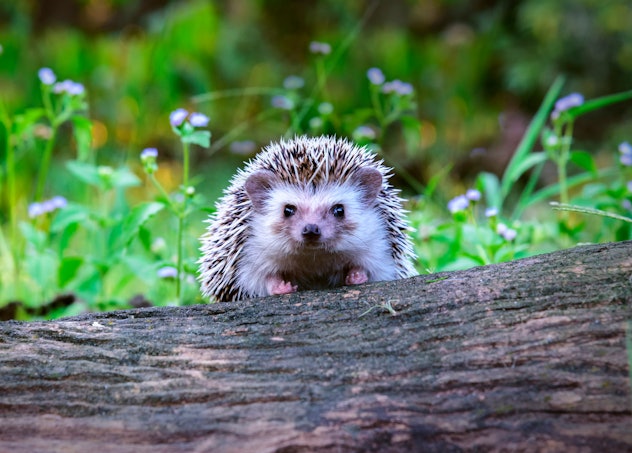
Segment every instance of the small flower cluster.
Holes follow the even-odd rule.
[[[158,167],[156,160],[158,155],[158,152],[156,148],[146,148],[141,152],[140,157],[141,162],[145,170],[149,174],[153,174],[157,171]]]
[[[551,115],[551,120],[557,120],[562,113],[574,107],[581,106],[584,102],[584,97],[579,93],[572,93],[556,101],[554,109]]]
[[[172,266],[166,266],[157,270],[157,275],[158,277],[163,279],[170,278],[177,278],[178,274],[178,269]]]
[[[381,69],[373,67],[367,71],[367,77],[372,85],[381,86],[382,93],[389,94],[393,93],[401,96],[411,95],[414,90],[412,85],[397,79],[387,82]]]
[[[330,44],[322,42],[314,41],[312,41],[309,45],[309,49],[311,53],[316,54],[327,55],[331,53],[331,48]]]
[[[49,68],[45,67],[38,70],[38,76],[42,84],[49,86],[53,85],[52,91],[57,94],[66,93],[72,96],[79,96],[85,94],[85,89],[83,84],[67,79],[61,82],[55,83],[57,79],[56,74]]]
[[[295,75],[291,75],[287,77],[286,77],[283,82],[283,87],[288,90],[297,90],[303,87],[305,83],[304,79],[301,77]]]
[[[469,206],[470,202],[474,202],[479,201],[481,197],[481,193],[477,190],[473,189],[469,189],[465,194],[459,195],[450,200],[447,205],[449,211],[453,214],[460,211],[466,210]]]
[[[276,108],[283,110],[288,110],[288,111],[293,109],[295,105],[293,100],[288,97],[282,95],[272,96],[271,105]]]
[[[504,239],[509,242],[513,241],[517,235],[517,231],[508,227],[508,226],[503,223],[499,223],[496,228],[496,232]]]
[[[481,193],[475,189],[469,189],[465,194],[459,195],[450,200],[447,205],[449,211],[453,214],[468,209],[471,204],[478,202],[481,198]],[[494,207],[490,207],[485,210],[485,217],[490,218],[490,226],[495,229],[498,234],[504,239],[509,242],[513,241],[517,235],[517,231],[502,223],[497,223],[498,209]]]
[[[34,218],[47,213],[54,211],[54,210],[63,208],[67,205],[67,201],[64,197],[60,196],[56,196],[51,199],[40,202],[35,202],[30,204],[28,208],[28,214],[29,218]]]
[[[632,166],[632,146],[629,142],[624,142],[619,145],[620,158],[619,159],[620,163],[625,166]]]
[[[369,126],[361,125],[356,128],[352,133],[353,139],[357,141],[370,140],[374,140],[377,135],[374,129]]]
[[[182,125],[187,117],[190,125],[194,127],[206,127],[210,120],[206,115],[197,112],[189,114],[187,110],[183,108],[178,108],[170,113],[169,119],[172,127],[176,128]]]

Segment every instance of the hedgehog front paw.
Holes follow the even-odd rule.
[[[365,283],[368,281],[368,276],[365,270],[361,268],[351,268],[345,278],[345,285],[355,285]]]
[[[269,295],[276,295],[287,294],[292,293],[297,291],[297,285],[294,285],[290,282],[286,282],[281,278],[276,276],[268,277],[267,284],[267,288]]]

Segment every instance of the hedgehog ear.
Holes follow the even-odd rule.
[[[377,197],[382,188],[383,180],[383,176],[377,169],[369,167],[360,168],[353,176],[352,180],[359,186],[362,191],[362,201],[370,205]]]
[[[276,178],[273,172],[266,170],[258,170],[251,174],[247,179],[244,186],[246,192],[251,201],[255,211],[259,211],[263,209],[266,200],[273,186],[273,184]]]

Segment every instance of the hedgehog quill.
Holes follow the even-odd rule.
[[[312,138],[304,136],[268,145],[234,176],[217,205],[216,213],[210,218],[207,230],[202,237],[199,277],[203,294],[218,301],[229,301],[313,289],[321,289],[403,278],[417,275],[412,262],[415,258],[398,190],[389,185],[390,170],[375,154],[346,140],[325,136]]]

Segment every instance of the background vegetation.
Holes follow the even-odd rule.
[[[626,94],[632,89],[632,7],[627,0],[417,1],[350,1],[66,0],[47,2],[3,0],[0,4],[0,91],[2,110],[0,169],[0,307],[9,308],[7,317],[59,316],[85,310],[123,308],[132,305],[202,302],[193,279],[203,221],[236,168],[263,145],[284,135],[329,133],[349,137],[375,148],[395,170],[395,182],[409,199],[420,272],[433,272],[505,260],[586,242],[630,239],[631,167],[621,160],[632,137],[632,104]],[[179,108],[208,115],[212,139],[207,147],[170,125],[170,113]],[[51,68],[59,81],[69,79],[84,85],[86,94],[75,97],[50,93],[53,105],[47,110],[46,89],[37,73],[43,67]],[[554,124],[549,117],[557,98],[579,92],[587,101],[616,93],[625,95],[572,112]],[[621,215],[617,218],[550,210],[549,199]],[[386,83],[398,80],[413,93],[387,91],[366,76],[369,68],[380,68]],[[67,202],[47,213],[29,216],[29,206],[60,195]],[[152,174],[138,156],[146,147],[158,150],[158,169]],[[472,188],[461,210],[447,203]],[[329,44],[330,53],[313,46],[313,42]],[[539,110],[541,122],[528,127]],[[45,163],[48,146],[52,156],[50,167]],[[568,178],[568,192],[557,183]],[[164,269],[181,269],[175,277]],[[517,149],[523,152],[509,164]],[[67,106],[68,118],[59,118]]]

